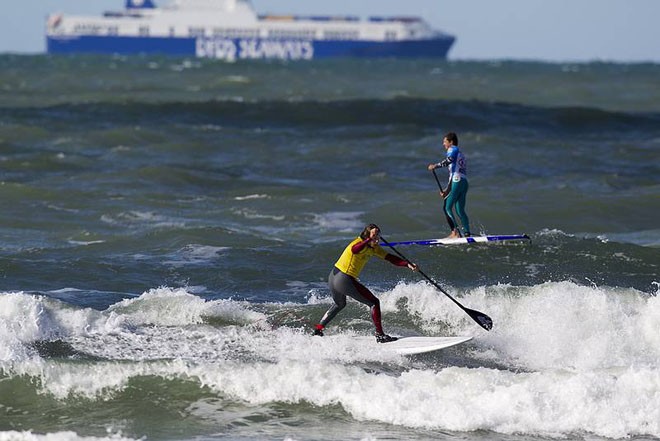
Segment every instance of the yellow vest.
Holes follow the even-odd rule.
[[[351,251],[352,247],[356,244],[363,241],[359,236],[346,247],[336,263],[335,266],[344,273],[353,277],[357,278],[368,260],[374,255],[383,259],[388,253],[381,247],[377,245],[373,248],[368,245],[359,253],[356,254]]]

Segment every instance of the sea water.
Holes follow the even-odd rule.
[[[3,55],[0,64],[0,440],[317,440],[442,439],[453,440],[660,439],[660,223],[660,65],[650,64],[334,60],[299,63],[234,63],[158,57],[67,57]],[[376,344],[365,350],[354,337],[374,333],[367,308],[351,300],[326,331],[333,339],[311,337],[311,329],[332,302],[325,280],[342,249],[370,222],[378,223],[388,241],[431,239],[448,235],[435,179],[425,166],[444,157],[441,137],[454,130],[468,159],[469,189],[467,207],[473,234],[530,234],[531,243],[397,248],[461,304],[491,316],[495,327],[488,333],[422,276],[374,258],[363,271],[360,280],[380,298],[386,332],[396,335],[470,335],[471,342],[433,353],[402,357]]]

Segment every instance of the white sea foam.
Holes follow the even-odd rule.
[[[258,199],[262,199],[271,198],[266,194],[251,194],[243,196],[238,196],[234,197],[235,200],[239,200],[239,201],[243,200]]]
[[[100,240],[82,241],[70,239],[67,242],[73,245],[76,245],[85,246],[98,244],[107,242],[104,240]]]
[[[657,366],[660,361],[660,335],[657,331],[660,327],[660,299],[632,289],[606,288],[580,286],[569,282],[543,284],[528,289],[504,287],[497,288],[491,293],[498,301],[493,303],[489,311],[496,324],[492,333],[484,337],[484,342],[489,344],[509,363],[531,369],[562,369],[583,370],[604,369],[631,366]]]
[[[147,226],[153,228],[185,227],[185,222],[178,219],[171,218],[151,212],[147,212],[132,210],[133,211],[124,212],[113,215],[105,214],[101,216],[101,221],[108,224],[129,227],[136,227]]]
[[[354,418],[425,429],[466,431],[489,430],[501,433],[562,437],[586,433],[613,438],[660,435],[660,299],[631,289],[580,286],[569,282],[544,284],[530,287],[502,285],[463,290],[446,287],[464,306],[489,314],[495,322],[492,332],[484,331],[451,301],[427,283],[400,283],[391,291],[379,293],[386,326],[389,314],[407,312],[425,332],[475,336],[471,342],[442,353],[451,357],[467,357],[469,367],[447,367],[445,362],[425,362],[424,356],[409,358],[394,354],[376,343],[366,347],[348,331],[325,338],[312,337],[304,330],[282,327],[265,332],[265,316],[247,302],[203,300],[182,289],[160,288],[120,302],[102,312],[67,307],[55,301],[21,293],[0,296],[4,313],[3,343],[19,342],[62,335],[75,349],[105,358],[94,363],[69,363],[64,360],[36,360],[34,355],[14,364],[11,372],[38,377],[41,391],[62,400],[72,395],[107,397],[130,386],[132,378],[150,376],[191,381],[229,399],[255,405],[275,403],[310,403],[316,406],[341,406]],[[205,316],[228,322],[215,327],[205,322]],[[24,314],[14,321],[13,314]]]
[[[239,209],[234,209],[231,211],[235,214],[250,220],[259,219],[264,219],[278,221],[283,221],[285,218],[285,216],[281,215],[264,214],[252,209],[243,208]]]
[[[608,242],[610,241],[622,243],[628,243],[642,246],[655,247],[660,247],[660,229],[656,229],[652,230],[638,231],[623,233],[612,233],[600,234],[596,236],[599,239],[604,242]]]
[[[30,350],[24,343],[30,342],[40,337],[41,331],[36,324],[43,308],[31,297],[19,292],[17,293],[5,293],[0,296],[0,367],[6,366],[8,363],[19,362],[34,356],[34,351]]]
[[[603,375],[557,371],[542,373],[517,373],[486,368],[470,369],[451,367],[439,371],[410,369],[399,376],[369,373],[358,367],[312,360],[308,362],[253,363],[247,366],[224,366],[219,369],[192,369],[192,373],[207,387],[255,405],[274,402],[296,403],[306,401],[318,406],[340,405],[355,418],[420,428],[462,431],[489,430],[504,433],[524,433],[555,436],[586,431],[602,436],[617,438],[638,434],[660,435],[660,409],[657,394],[660,378],[659,370],[630,368],[607,372]]]
[[[616,438],[638,435],[660,435],[660,405],[658,395],[660,373],[657,369],[632,367],[592,372],[573,372],[561,370],[528,373],[484,368],[470,369],[455,367],[440,369],[408,369],[400,375],[375,374],[358,366],[327,359],[296,360],[284,356],[275,362],[260,361],[246,362],[231,360],[197,363],[184,360],[138,364],[106,363],[90,366],[52,364],[41,371],[45,390],[60,399],[73,393],[89,397],[102,396],[126,388],[130,378],[141,376],[155,376],[193,381],[223,396],[254,405],[307,402],[317,406],[340,405],[355,418],[419,428],[462,431],[489,430],[504,433],[523,433],[548,436],[561,436],[572,433],[588,432],[601,436]]]
[[[189,244],[177,251],[172,258],[162,263],[178,267],[181,266],[195,264],[204,264],[216,258],[226,250],[231,249],[228,247],[221,247],[196,244]]]
[[[207,301],[191,294],[184,288],[174,289],[164,287],[151,290],[134,299],[125,299],[111,306],[105,313],[108,317],[122,317],[122,321],[132,326],[154,325],[167,326],[182,326],[201,323],[206,316],[219,316],[243,324],[250,323],[264,319],[263,314],[250,310],[246,303],[228,300]]]
[[[338,232],[352,232],[357,234],[362,227],[364,223],[361,219],[363,212],[325,212],[327,213],[314,214],[314,223],[323,229],[327,229],[338,230]]]
[[[563,237],[576,237],[572,234],[569,234],[562,231],[563,230],[555,229],[548,229],[546,228],[536,233],[537,236],[542,237],[556,238]]]
[[[490,357],[517,367],[534,370],[553,369],[591,370],[636,365],[654,366],[660,363],[660,298],[631,289],[582,286],[569,282],[547,283],[531,287],[517,287],[506,285],[476,288],[465,292],[457,292],[447,287],[464,306],[488,314],[494,321],[493,331],[486,332],[474,323],[471,318],[442,294],[426,283],[400,284],[390,292],[380,296],[382,309],[392,311],[397,309],[401,299],[405,299],[408,312],[419,317],[430,334],[447,326],[458,334],[474,335],[484,346],[492,349]]]
[[[81,436],[74,432],[67,431],[47,433],[34,433],[31,431],[5,431],[0,433],[0,441],[132,441],[135,439],[125,437],[120,434],[112,434],[105,437]]]
[[[249,309],[244,303],[228,300],[206,301],[181,289],[160,288],[151,290],[134,299],[124,299],[102,312],[89,308],[71,308],[59,301],[42,296],[23,293],[7,293],[0,295],[0,368],[35,358],[35,351],[31,347],[32,343],[43,340],[64,339],[79,343],[82,351],[114,358],[129,358],[141,353],[149,354],[150,340],[147,335],[152,332],[155,336],[164,335],[164,339],[174,338],[166,332],[160,333],[156,327],[173,327],[175,332],[185,326],[203,323],[205,317],[219,317],[226,322],[241,325],[254,323],[260,327],[265,321],[265,315]],[[158,357],[174,357],[181,354],[166,346],[157,346],[165,351],[159,352]],[[133,342],[132,346],[125,347],[129,342]],[[195,340],[189,346],[195,347]]]

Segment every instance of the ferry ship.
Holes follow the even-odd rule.
[[[174,0],[167,6],[159,7],[151,0],[126,0],[124,11],[107,12],[98,17],[52,14],[47,19],[46,29],[47,52],[52,54],[77,53],[122,54],[164,54],[202,57],[233,61],[252,59],[306,60],[333,57],[423,57],[445,58],[455,39],[450,35],[433,29],[419,17],[370,17],[364,20],[354,16],[258,15],[249,0]]]

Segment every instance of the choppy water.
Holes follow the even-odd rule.
[[[284,440],[411,439],[514,440],[660,438],[660,277],[660,97],[658,65],[504,63],[378,60],[295,63],[235,63],[159,58],[4,56],[0,63],[0,439]],[[473,335],[470,343],[432,354],[402,357],[378,347],[364,348],[352,337],[373,332],[366,308],[352,301],[328,329],[335,339],[311,338],[309,330],[331,303],[324,279],[341,251],[366,223],[377,222],[388,240],[428,239],[447,235],[436,184],[426,165],[441,158],[440,135],[456,130],[469,161],[470,187],[467,207],[475,232],[530,234],[531,245],[398,248],[466,306],[488,314],[496,325],[487,333],[420,276],[378,261],[370,262],[361,278],[381,299],[386,332],[403,335]]]

